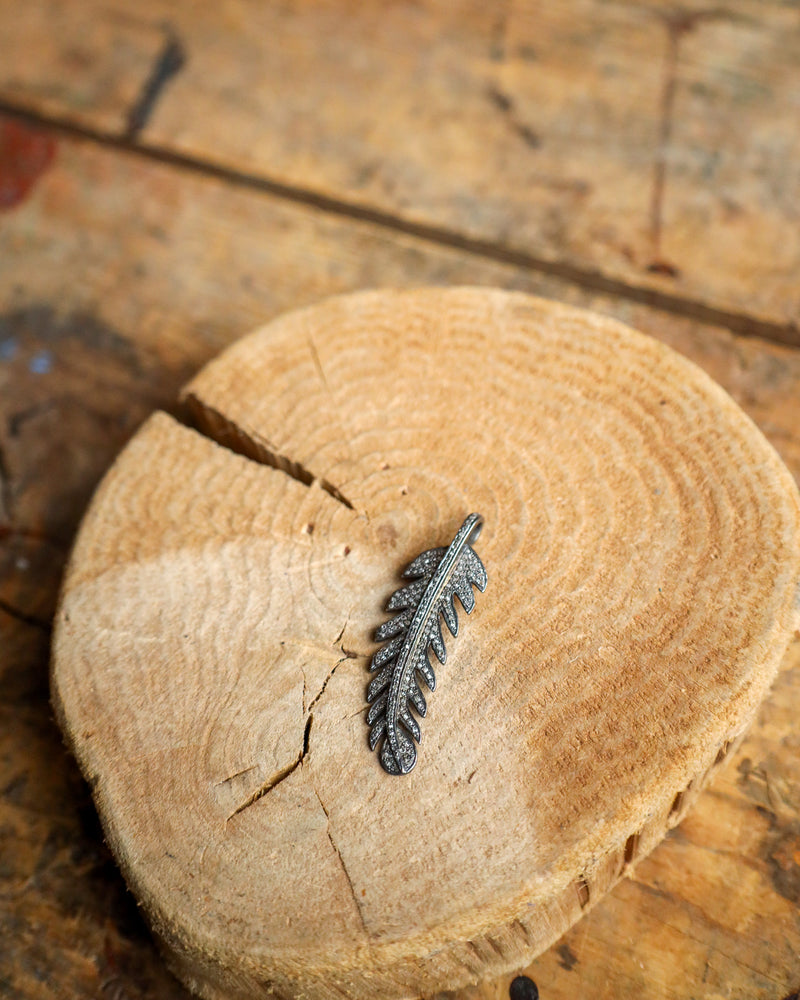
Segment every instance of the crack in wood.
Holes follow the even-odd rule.
[[[681,39],[701,22],[728,16],[728,12],[718,8],[691,12],[683,9],[658,13],[667,30],[667,45],[664,64],[660,102],[659,121],[650,205],[650,233],[652,258],[647,267],[648,272],[675,278],[680,277],[680,270],[662,256],[663,211],[668,165],[668,157],[673,131],[675,101],[678,79],[678,62]]]
[[[338,660],[329,673],[317,694],[308,706],[308,711],[310,714],[315,705],[319,702],[325,691],[329,682],[336,672],[341,663],[348,659],[355,658],[353,654],[348,651]]]
[[[347,433],[339,417],[340,406],[331,388],[324,369],[313,337],[308,336],[307,341],[311,358],[319,379],[332,403],[333,417],[338,426],[340,439],[345,446],[351,462],[355,462],[350,439],[351,435]],[[369,522],[368,514],[364,512],[367,522]]]
[[[194,393],[188,392],[183,398],[185,417],[184,424],[219,445],[254,462],[279,470],[308,487],[317,484],[334,499],[350,510],[355,510],[354,506],[337,487],[324,478],[317,477],[303,465],[281,454],[267,441],[252,431],[246,431],[219,411],[202,401]]]
[[[574,882],[576,892],[581,910],[585,909],[590,901],[590,892],[589,881],[585,875],[580,875],[578,879]]]
[[[306,741],[304,738],[304,746],[297,758],[283,768],[277,771],[263,784],[257,789],[227,817],[226,824],[237,815],[254,804],[270,792],[287,778],[299,767],[303,760],[306,752]],[[310,726],[311,718],[310,716],[306,728]]]
[[[18,437],[24,425],[29,421],[35,419],[44,414],[51,412],[57,408],[57,403],[55,399],[46,399],[38,402],[11,415],[8,420],[8,428],[10,437],[14,438]]]
[[[317,694],[310,704],[304,729],[302,749],[295,760],[272,775],[270,779],[253,792],[227,819],[226,823],[260,800],[284,781],[300,767],[310,751],[310,734],[314,718],[312,709],[322,698],[331,679],[340,665],[346,660],[359,657],[357,653],[342,649],[343,656],[334,664]],[[326,818],[326,836],[337,858],[350,890],[355,908],[364,933],[368,936],[368,931],[362,908],[350,875],[340,850],[332,834],[330,817],[316,787],[312,785],[313,790]],[[345,632],[343,627],[340,637]]]
[[[251,765],[251,766],[238,771],[224,779],[214,784],[214,787],[217,788],[225,786],[229,784],[237,778],[255,769],[257,765]]]
[[[61,553],[65,552],[68,546],[61,540],[45,532],[30,528],[16,526],[12,524],[0,525],[0,542],[8,540],[13,542],[18,539],[24,542],[45,545],[54,549]]]
[[[9,466],[6,458],[4,446],[0,440],[0,505],[2,508],[0,514],[8,523],[12,518],[13,493],[11,476]]]
[[[15,607],[3,599],[0,599],[0,610],[10,617],[21,623],[32,627],[49,635],[52,630],[52,625],[51,621],[36,616],[23,611]]]
[[[672,134],[678,55],[681,34],[689,28],[678,28],[679,21],[667,19],[667,45],[660,103],[660,111],[658,135],[653,170],[653,180],[650,205],[650,231],[652,259],[648,266],[648,271],[677,277],[679,273],[677,268],[662,259],[661,249],[664,197],[667,169],[667,157]]]
[[[638,858],[639,848],[640,832],[635,832],[628,837],[625,844],[624,850],[623,867],[628,867]]]
[[[532,942],[531,935],[526,925],[518,918],[513,920],[510,926],[513,930],[517,932],[522,936],[525,946],[529,947]]]
[[[505,959],[507,956],[498,942],[492,937],[488,935],[484,935],[483,939],[494,954],[501,959]]]
[[[359,899],[357,895],[350,875],[341,853],[331,833],[331,825],[330,816],[315,786],[314,793],[325,815],[327,823],[326,833],[331,846],[336,854],[349,887],[358,916],[365,934],[369,935],[367,926]]]
[[[315,697],[305,710],[305,673],[304,675],[303,698],[304,710],[306,714],[303,733],[303,744],[298,756],[286,766],[273,773],[268,780],[247,797],[226,819],[226,823],[261,799],[290,776],[303,762],[309,752],[310,746],[310,735],[314,717],[313,710],[322,697],[331,679],[341,664],[348,659],[357,658],[359,654],[343,650],[343,655],[332,667]],[[240,775],[254,769],[250,767],[245,769],[218,783],[215,787],[225,784]]]

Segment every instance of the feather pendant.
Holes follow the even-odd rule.
[[[473,585],[483,592],[487,584],[487,574],[481,561],[471,546],[479,535],[483,522],[481,515],[473,513],[467,517],[449,547],[437,547],[424,552],[410,563],[403,575],[414,582],[396,591],[388,601],[387,610],[399,613],[376,629],[375,640],[385,644],[373,655],[370,668],[374,674],[367,691],[370,748],[374,750],[382,739],[379,762],[389,774],[407,774],[415,765],[417,756],[414,741],[419,742],[421,737],[419,726],[411,708],[424,718],[427,708],[417,674],[433,692],[437,680],[429,659],[429,647],[443,665],[447,659],[441,624],[442,617],[454,637],[458,632],[458,618],[454,601],[457,595],[466,613],[470,613],[475,605]]]

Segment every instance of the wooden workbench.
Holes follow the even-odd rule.
[[[116,0],[7,0],[0,9],[0,407],[0,993],[14,997],[179,998],[187,995],[165,970],[102,840],[89,792],[63,747],[48,703],[49,632],[61,571],[87,498],[121,446],[153,409],[173,407],[178,387],[232,340],[280,312],[340,291],[381,285],[488,284],[531,291],[615,316],[671,345],[711,373],[759,425],[796,477],[800,477],[800,61],[800,17],[794,4],[740,0],[716,6],[552,0],[540,3],[416,2],[199,4]],[[561,941],[523,972],[538,984],[542,1000],[696,998],[789,1000],[800,988],[800,651],[796,641],[748,739],[681,825]],[[510,995],[508,979],[459,993],[462,1000],[499,1000]]]

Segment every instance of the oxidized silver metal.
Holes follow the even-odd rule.
[[[457,595],[467,615],[473,610],[475,603],[472,585],[484,592],[488,581],[484,566],[472,547],[482,528],[483,517],[474,512],[468,516],[448,547],[437,547],[424,552],[405,569],[403,575],[414,582],[396,591],[388,601],[387,610],[401,612],[377,628],[375,641],[386,644],[373,655],[369,669],[378,672],[368,686],[367,701],[372,703],[367,718],[370,748],[374,750],[383,736],[380,758],[381,766],[390,774],[405,774],[413,769],[417,755],[413,740],[420,741],[421,735],[418,723],[411,711],[412,706],[421,717],[426,716],[427,706],[417,678],[418,672],[431,691],[435,690],[436,678],[428,658],[428,650],[431,646],[441,664],[446,662],[446,651],[441,628],[440,615],[455,638],[458,632],[458,619],[454,601]]]

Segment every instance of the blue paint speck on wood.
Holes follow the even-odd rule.
[[[29,371],[34,374],[46,374],[52,369],[53,358],[51,352],[47,351],[41,351],[32,357],[29,363]]]

